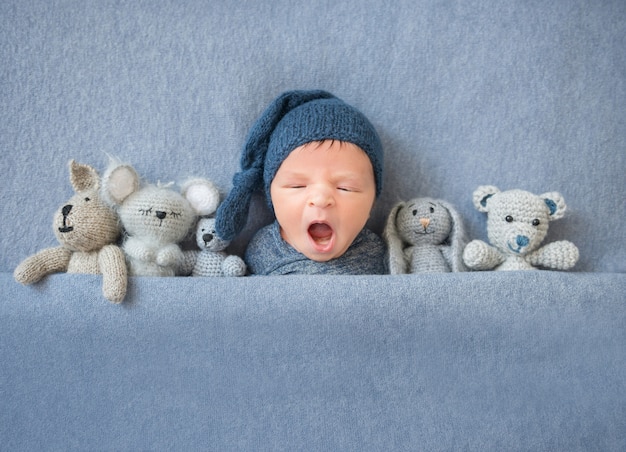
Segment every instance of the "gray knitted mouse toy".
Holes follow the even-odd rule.
[[[389,214],[384,233],[384,237],[388,246],[389,270],[391,274],[434,272],[452,272],[465,271],[462,259],[462,253],[465,243],[465,236],[461,217],[453,206],[444,201],[430,198],[416,198],[409,201],[396,204]]]

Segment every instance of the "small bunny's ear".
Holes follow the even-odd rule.
[[[397,217],[400,210],[406,205],[403,201],[395,205],[390,212],[387,221],[383,234],[384,239],[387,243],[388,249],[388,256],[389,274],[406,274],[408,270],[403,251],[404,246],[397,230]]]
[[[445,201],[438,201],[449,213],[451,220],[451,230],[448,238],[449,248],[449,252],[447,256],[448,260],[448,264],[451,272],[459,272],[466,271],[466,268],[462,258],[463,251],[467,242],[464,225],[460,215],[454,206]]]
[[[182,194],[189,202],[198,215],[205,216],[213,214],[216,210],[220,201],[220,196],[219,191],[215,185],[210,181],[206,179],[190,179],[183,184],[181,190]]]
[[[99,177],[95,169],[88,165],[79,163],[73,160],[71,160],[69,164],[70,170],[70,181],[75,191],[80,192],[92,189],[99,189]]]

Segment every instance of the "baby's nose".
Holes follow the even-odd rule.
[[[312,189],[309,198],[308,204],[312,207],[318,207],[322,208],[330,206],[334,204],[334,199],[331,190],[323,187]]]

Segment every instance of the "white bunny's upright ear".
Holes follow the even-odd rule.
[[[191,179],[185,182],[181,188],[181,193],[189,202],[198,215],[202,216],[211,215],[216,211],[220,201],[220,193],[216,186],[210,181],[206,179],[201,179]]]
[[[121,205],[126,198],[139,189],[140,183],[140,179],[136,171],[132,166],[112,160],[108,168],[103,177],[102,186],[102,196],[105,201],[112,205]]]
[[[408,266],[403,254],[403,242],[399,235],[397,228],[397,217],[400,210],[405,207],[406,202],[399,202],[393,207],[388,216],[387,222],[384,230],[383,235],[388,247],[388,256],[389,274],[406,274],[408,271]]]

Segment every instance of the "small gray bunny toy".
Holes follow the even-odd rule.
[[[393,207],[389,215],[383,236],[388,246],[389,270],[390,274],[451,272],[458,272],[466,270],[462,260],[462,254],[465,244],[465,234],[463,224],[460,216],[454,207],[445,201],[429,198],[415,198],[406,202],[400,202]]]

